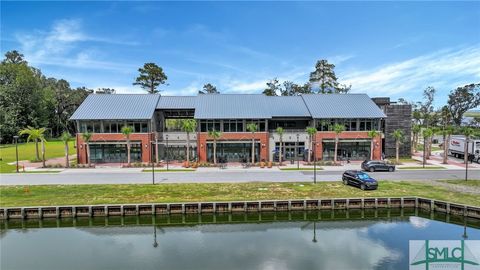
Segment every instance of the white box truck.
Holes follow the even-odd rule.
[[[459,158],[464,158],[465,148],[465,137],[459,136],[452,136],[450,140],[449,149],[449,155]],[[476,163],[480,163],[480,140],[476,139],[470,139],[468,144],[468,148],[467,150],[469,157],[468,155],[469,160],[472,160],[478,162]]]

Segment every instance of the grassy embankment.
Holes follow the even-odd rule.
[[[480,180],[466,180],[468,181],[462,180],[446,180],[442,181],[451,184],[467,186],[476,188],[480,188]]]
[[[472,205],[480,206],[480,197],[476,194],[470,194],[453,191],[443,187],[417,181],[413,182],[407,182],[381,181],[378,190],[372,191],[362,191],[356,187],[344,186],[341,182],[299,183],[226,183],[204,184],[170,184],[150,185],[146,184],[136,185],[59,185],[31,186],[27,187],[21,186],[0,186],[0,207],[13,206],[66,205],[111,204],[134,203],[218,201],[245,200],[294,199],[317,198],[373,197],[389,196],[393,197],[408,196],[416,196]]]
[[[15,172],[16,166],[7,164],[16,161],[15,145],[10,144],[6,145],[0,145],[0,173],[10,173]],[[46,143],[46,158],[47,160],[51,158],[64,157],[64,146],[63,142],[57,140],[53,140]],[[33,161],[36,159],[35,150],[35,143],[31,142],[29,143],[23,143],[18,145],[18,152],[20,161],[28,160],[29,161]],[[76,150],[74,147],[74,142],[72,141],[69,148],[70,152],[69,154],[72,155],[76,154]],[[41,159],[41,145],[39,142],[39,154]],[[20,164],[21,167],[21,161]]]

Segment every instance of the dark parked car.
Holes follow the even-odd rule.
[[[376,160],[364,160],[366,161],[362,162],[361,167],[363,170],[372,172],[379,171],[387,171],[391,172],[395,171],[395,165],[389,164],[384,161]]]
[[[351,185],[359,187],[363,190],[372,189],[372,190],[377,189],[378,185],[378,182],[374,179],[370,177],[367,173],[360,171],[352,170],[348,170],[343,173],[342,178],[344,184],[347,185]]]

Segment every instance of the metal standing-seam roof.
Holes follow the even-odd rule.
[[[114,120],[129,119],[134,120],[147,119],[151,119],[156,108],[159,96],[161,95],[153,94],[90,94],[83,102],[70,118],[70,120]]]
[[[311,117],[310,113],[301,96],[275,96],[271,97],[267,97],[267,100],[270,111],[272,117],[306,117],[310,118]]]
[[[195,106],[196,96],[161,96],[158,101],[158,103],[156,107],[158,109],[195,109]]]
[[[196,105],[194,118],[199,119],[262,119],[271,118],[271,114],[267,100],[269,98],[261,94],[206,94],[196,96]]]
[[[302,96],[304,101],[313,118],[385,118],[386,116],[380,108],[372,101],[368,95],[364,94],[307,94]]]

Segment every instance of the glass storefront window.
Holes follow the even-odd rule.
[[[127,163],[127,144],[90,144],[90,158],[92,162],[97,163]],[[131,162],[142,162],[142,148],[140,143],[132,143],[130,152],[131,156]]]
[[[338,160],[344,160],[348,159],[353,160],[364,160],[370,158],[370,148],[371,146],[370,141],[360,141],[356,142],[348,141],[342,141],[341,138],[338,144],[337,155]],[[332,142],[325,142],[321,145],[323,145],[323,160],[333,160],[335,151],[335,144],[332,140]]]
[[[296,160],[296,158],[299,160],[304,160],[305,144],[304,142],[299,142],[297,147],[296,142],[285,142],[283,143],[282,156],[282,160],[285,161],[292,160]],[[275,152],[273,157],[275,161],[279,161],[280,146],[280,142],[276,142],[275,148]]]
[[[216,150],[217,162],[241,162],[245,163],[250,162],[251,158],[252,144],[250,143],[217,143]],[[213,162],[213,143],[209,142],[207,144],[207,159],[209,162]],[[258,162],[260,155],[260,143],[255,143],[255,161]]]
[[[168,149],[164,153],[163,159],[166,160],[167,154],[168,156],[168,160],[182,161],[186,160],[186,146],[184,145],[169,145]],[[196,147],[191,146],[190,149],[190,158],[191,160],[195,160],[197,156],[197,151]]]

